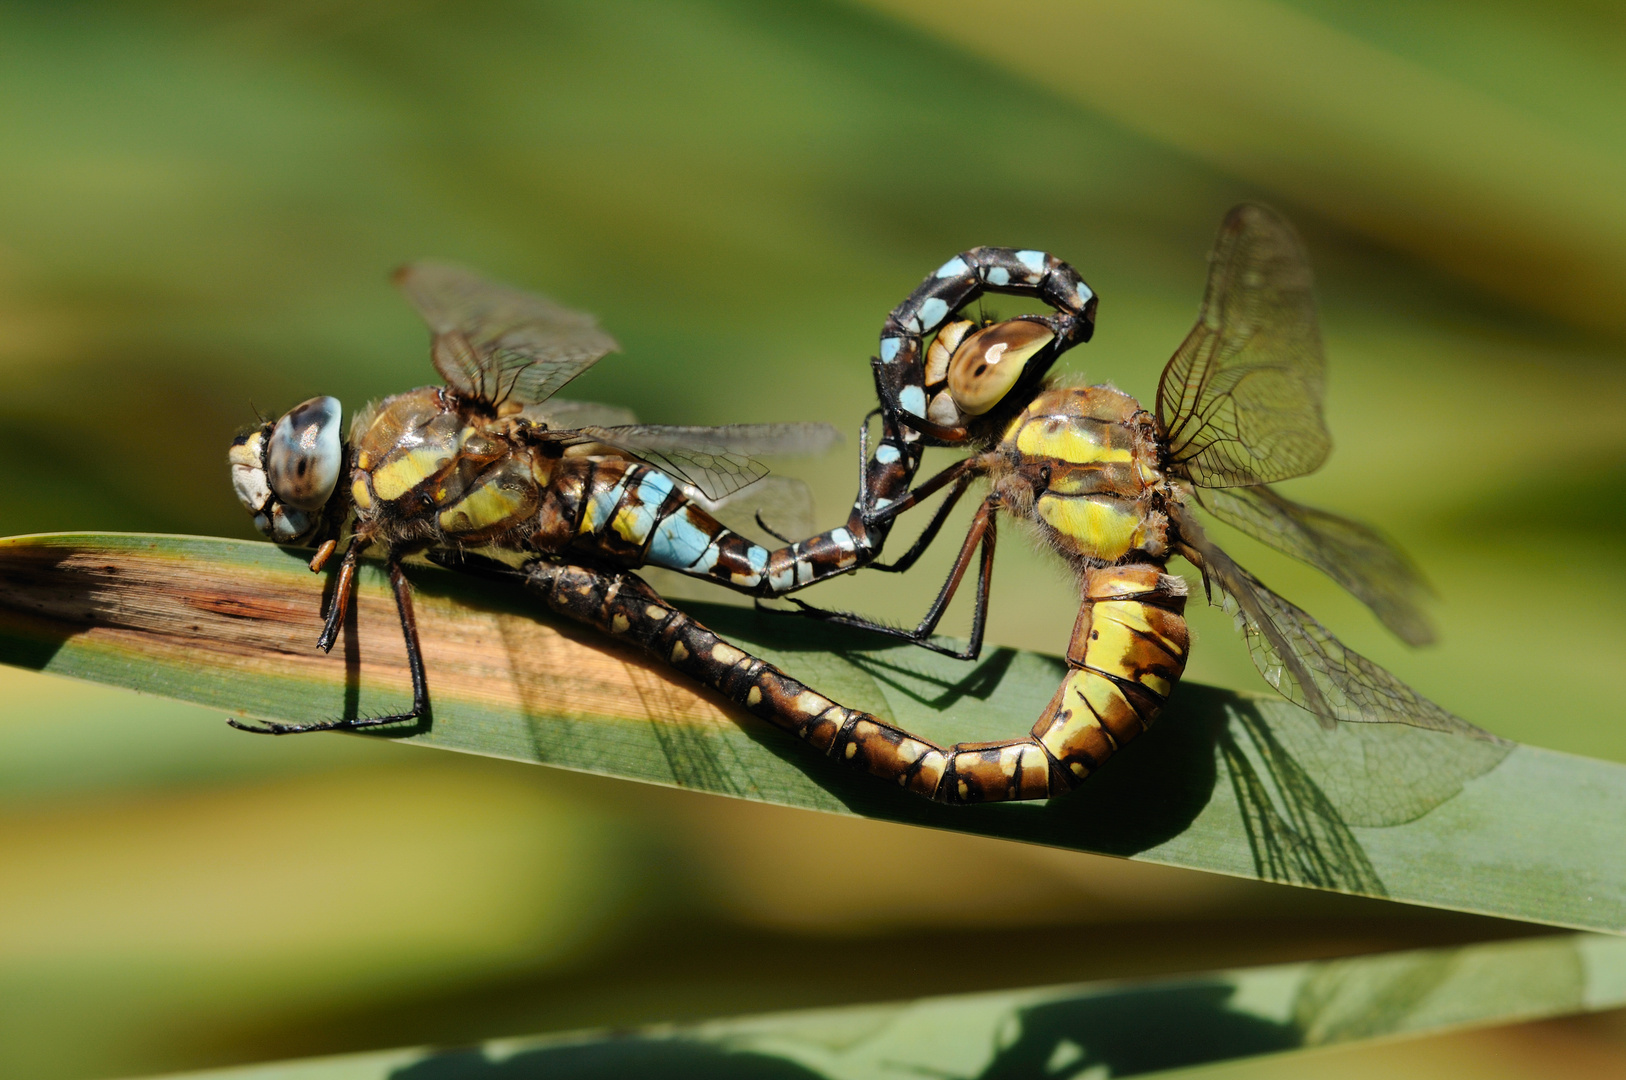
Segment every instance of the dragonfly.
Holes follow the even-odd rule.
[[[406,644],[413,696],[409,711],[300,724],[232,724],[247,731],[273,734],[364,728],[417,720],[429,714],[429,696],[403,558],[420,553],[489,549],[525,557],[574,553],[612,567],[666,567],[763,596],[798,586],[796,552],[769,550],[719,522],[714,512],[767,474],[755,455],[820,453],[840,439],[830,425],[809,423],[747,424],[716,427],[638,425],[624,408],[557,399],[556,392],[618,346],[591,316],[451,264],[421,261],[398,270],[394,280],[432,329],[431,362],[446,383],[397,394],[361,409],[343,435],[341,402],[331,396],[315,397],[235,437],[228,454],[234,489],[260,531],[280,543],[315,545],[311,570],[320,570],[349,535],[317,647],[330,651],[343,622],[362,553],[382,549]],[[856,559],[831,559],[845,570]]]
[[[836,440],[832,428],[811,424],[741,425],[714,428],[637,425],[625,409],[555,398],[557,391],[618,346],[591,316],[452,264],[421,261],[398,270],[394,281],[430,326],[432,363],[446,383],[393,396],[360,411],[343,437],[341,403],[331,396],[315,397],[237,436],[228,453],[234,488],[261,533],[282,544],[314,544],[313,572],[327,564],[347,528],[352,536],[317,646],[330,651],[343,620],[362,552],[383,547],[408,650],[414,700],[409,712],[313,724],[236,725],[273,734],[368,727],[419,719],[429,705],[402,558],[414,553],[492,546],[518,552],[589,553],[613,566],[660,566],[762,597],[780,596],[875,561],[891,523],[873,512],[906,492],[918,470],[924,445],[974,437],[1000,420],[996,411],[969,424],[927,400],[925,340],[932,335],[932,363],[944,369],[949,340],[999,362],[1010,385],[1034,386],[1062,351],[1091,337],[1095,294],[1070,268],[1040,252],[980,247],[951,258],[888,315],[872,365],[883,406],[880,439],[870,453],[867,416],[860,430],[860,493],[846,524],[773,550],[722,524],[716,516],[730,498],[765,475],[754,454],[817,452]],[[969,336],[970,321],[943,325],[987,291],[1036,294],[1055,312],[1006,321]]]
[[[906,399],[882,394],[882,411],[947,445],[974,441],[954,416],[1008,416],[996,440],[901,496],[866,503],[867,521],[886,522],[940,491],[946,496],[909,556],[929,545],[955,504],[977,480],[989,485],[938,596],[912,631],[788,598],[805,615],[906,640],[965,660],[981,655],[1000,515],[1026,521],[1069,566],[1079,586],[1080,608],[1066,653],[1067,674],[1026,738],[942,747],[865,722],[875,739],[842,752],[940,802],[973,802],[1048,798],[1078,784],[1155,721],[1184,671],[1190,646],[1184,579],[1166,572],[1169,559],[1179,554],[1200,571],[1208,599],[1233,615],[1266,682],[1331,728],[1340,723],[1391,723],[1500,741],[1421,695],[1391,673],[1345,646],[1315,618],[1269,589],[1207,536],[1196,508],[1322,571],[1366,604],[1403,642],[1423,645],[1433,634],[1420,602],[1427,586],[1413,563],[1381,533],[1361,523],[1290,501],[1269,485],[1318,470],[1332,447],[1323,416],[1325,367],[1307,255],[1290,223],[1268,207],[1245,203],[1227,214],[1215,243],[1198,320],[1162,371],[1153,412],[1112,386],[1043,385],[1024,396],[1023,382],[990,372],[977,350],[956,349],[943,365],[925,364],[920,375],[942,385],[922,424]],[[978,568],[970,638],[963,648],[935,641],[936,628],[975,560]]]

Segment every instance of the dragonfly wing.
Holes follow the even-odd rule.
[[[806,454],[821,452],[841,440],[833,426],[815,423],[784,423],[712,427],[696,426],[638,425],[580,428],[575,437],[612,446],[662,469],[711,500],[722,499],[766,476],[769,470],[751,455]]]
[[[1334,723],[1392,723],[1493,739],[1491,735],[1429,701],[1385,669],[1346,647],[1311,615],[1272,592],[1208,539],[1186,509],[1175,511],[1182,541],[1210,584],[1218,585],[1224,597],[1223,607],[1238,618],[1255,665],[1263,677],[1285,697],[1318,716],[1328,728]]]
[[[715,426],[659,425],[625,425],[612,429],[618,438],[636,439],[645,446],[702,446],[750,456],[811,456],[823,453],[842,442],[842,435],[830,424],[805,422],[744,424]]]
[[[685,492],[727,528],[748,536],[758,536],[765,527],[781,536],[794,540],[814,535],[816,528],[812,491],[799,479],[769,474],[745,488],[720,499],[710,499],[697,489],[687,488]]]
[[[544,426],[552,431],[578,428],[632,426],[636,424],[636,416],[632,411],[620,406],[555,398],[525,407],[518,415],[519,419]]]
[[[1381,533],[1364,524],[1290,501],[1266,487],[1239,487],[1199,492],[1198,499],[1203,508],[1222,521],[1284,553],[1318,568],[1367,605],[1393,633],[1411,646],[1433,642],[1434,633],[1421,601],[1429,590],[1425,579],[1406,555]]]
[[[1411,821],[1458,796],[1467,782],[1490,771],[1512,751],[1511,743],[1483,738],[1455,738],[1401,724],[1346,725],[1335,740],[1287,712],[1249,707],[1241,700],[1232,709],[1232,722],[1220,740],[1233,743],[1267,775],[1278,799],[1290,808],[1282,823],[1312,842],[1328,825],[1339,830],[1347,826],[1393,826]],[[1253,798],[1255,820],[1270,815],[1272,798]],[[1334,867],[1345,859],[1314,860]],[[1358,844],[1344,852],[1354,863]]]
[[[401,268],[394,276],[395,283],[424,318],[433,333],[432,356],[437,369],[450,386],[462,394],[494,406],[510,401],[527,404],[543,401],[606,354],[619,348],[615,340],[599,328],[593,316],[558,305],[543,296],[494,282],[466,268],[441,262],[417,262]]]
[[[603,444],[657,467],[687,487],[692,488],[711,500],[721,499],[757,481],[769,472],[766,466],[748,456],[718,445],[698,444],[691,441],[669,438],[658,428],[634,425],[608,428],[586,427],[569,433],[574,441]]]
[[[1274,210],[1246,203],[1232,210],[1222,225],[1212,253],[1208,283],[1197,322],[1161,375],[1156,412],[1167,436],[1171,460],[1197,484],[1206,487],[1248,486],[1278,481],[1313,471],[1325,460],[1332,444],[1322,416],[1324,360],[1311,288],[1313,275],[1293,227]]]

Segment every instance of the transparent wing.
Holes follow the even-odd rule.
[[[841,436],[830,425],[819,423],[781,423],[718,426],[638,425],[580,428],[574,434],[578,439],[610,445],[662,469],[710,499],[720,499],[746,487],[767,474],[769,470],[751,455],[803,455],[821,452],[840,442]]]
[[[1217,518],[1284,553],[1318,568],[1367,605],[1391,631],[1411,646],[1433,642],[1434,631],[1420,603],[1429,590],[1425,579],[1405,554],[1379,532],[1364,524],[1290,501],[1266,487],[1247,487],[1199,492],[1199,503]]]
[[[434,364],[448,384],[461,393],[494,406],[509,401],[527,404],[543,401],[606,354],[619,348],[615,340],[599,328],[593,316],[565,308],[544,297],[491,281],[466,268],[439,262],[417,262],[397,270],[394,281],[427,322],[433,334],[432,353]]]
[[[1389,672],[1346,647],[1312,616],[1272,592],[1205,537],[1187,510],[1175,510],[1181,537],[1209,582],[1218,585],[1224,595],[1223,608],[1238,618],[1256,667],[1268,683],[1289,700],[1317,715],[1329,728],[1334,721],[1350,723],[1393,723],[1490,739],[1494,737],[1426,699]]]
[[[688,489],[686,493],[724,525],[734,531],[760,539],[765,528],[779,537],[794,540],[814,535],[816,528],[812,492],[802,480],[769,474],[744,489],[720,499],[710,499],[697,489]]]
[[[1213,250],[1207,287],[1197,322],[1161,375],[1156,410],[1168,439],[1171,461],[1200,486],[1219,488],[1265,484],[1308,473],[1321,466],[1331,446],[1323,419],[1324,360],[1311,290],[1312,274],[1295,232],[1284,218],[1263,206],[1245,204],[1232,210],[1222,225]]]
[[[637,423],[636,414],[621,406],[553,398],[543,402],[527,406],[518,414],[518,418],[554,430],[593,427],[631,426]]]
[[[1316,795],[1327,801],[1321,812],[1349,826],[1391,826],[1411,821],[1458,796],[1468,781],[1489,771],[1510,753],[1511,743],[1481,738],[1458,738],[1401,724],[1343,725],[1337,739],[1329,739],[1299,711],[1270,709],[1266,702],[1255,702],[1252,710],[1239,701],[1230,731],[1260,759],[1261,772],[1272,772],[1280,798],[1305,805],[1316,801]],[[1291,771],[1299,772],[1302,784],[1291,783]],[[1350,741],[1358,742],[1360,753],[1350,754]]]
[[[843,442],[841,434],[830,424],[806,422],[744,424],[713,426],[666,425],[623,425],[611,429],[620,437],[636,438],[646,446],[701,446],[752,456],[810,456],[824,453]]]

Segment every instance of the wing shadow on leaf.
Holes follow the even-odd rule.
[[[682,1038],[649,1038],[636,1035],[594,1042],[537,1048],[494,1059],[477,1050],[456,1051],[433,1056],[390,1072],[390,1080],[620,1080],[630,1077],[693,1078],[697,1080],[823,1080],[823,1075],[785,1058]]]
[[[1383,883],[1354,834],[1304,766],[1283,747],[1257,709],[1239,708],[1217,742],[1242,819],[1257,875],[1264,879],[1378,896],[1387,895]]]
[[[1229,1006],[1239,987],[1227,979],[1212,979],[1182,985],[1128,989],[1114,993],[1085,995],[1046,1002],[1015,1011],[1016,1036],[997,1051],[975,1080],[1066,1080],[1087,1075],[1130,1076],[1294,1049],[1302,1042],[1293,1025],[1232,1010]]]
[[[1328,733],[1309,714],[1284,704],[1257,699],[1241,699],[1226,706],[1230,716],[1216,743],[1249,842],[1256,874],[1265,879],[1375,896],[1387,894],[1354,829],[1398,826],[1413,821],[1455,798],[1469,781],[1494,769],[1511,751],[1510,745],[1394,724],[1342,725]]]

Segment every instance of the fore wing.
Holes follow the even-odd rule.
[[[752,455],[804,455],[822,452],[840,441],[840,436],[831,425],[818,423],[738,424],[718,427],[646,425],[580,428],[571,434],[580,441],[598,442],[619,449],[659,468],[713,500],[724,498],[764,477],[769,470]]]
[[[427,322],[433,334],[432,357],[437,371],[459,393],[494,406],[510,401],[525,405],[544,400],[619,345],[589,315],[558,305],[544,297],[492,281],[466,268],[439,262],[417,262],[398,269],[393,280]]]
[[[1163,372],[1158,388],[1157,414],[1168,439],[1170,460],[1200,486],[1215,488],[1258,485],[1302,475],[1320,467],[1331,447],[1323,418],[1324,361],[1313,298],[1310,266],[1291,225],[1274,210],[1245,203],[1229,213],[1214,244],[1207,287],[1197,322]]]
[[[790,477],[769,474],[744,489],[719,499],[710,499],[696,489],[688,489],[686,493],[730,530],[759,539],[765,529],[778,538],[800,539],[814,535],[816,527],[812,492],[803,481]]]
[[[1176,511],[1181,537],[1208,582],[1219,586],[1227,602],[1222,606],[1238,615],[1254,662],[1263,677],[1285,697],[1318,716],[1328,728],[1335,721],[1357,723],[1392,723],[1492,739],[1491,735],[1429,701],[1386,670],[1347,648],[1312,616],[1272,592],[1209,540],[1187,510]]]
[[[1198,492],[1199,504],[1220,520],[1290,556],[1317,567],[1367,605],[1390,630],[1410,645],[1421,645],[1434,641],[1433,628],[1420,603],[1429,587],[1413,563],[1391,541],[1369,526],[1288,500],[1267,487],[1243,487]]]
[[[636,415],[630,410],[620,406],[555,398],[527,406],[518,415],[519,419],[542,425],[551,430],[563,430],[577,428],[631,426],[637,423]]]

